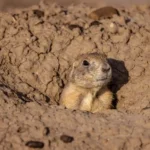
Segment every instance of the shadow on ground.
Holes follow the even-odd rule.
[[[114,99],[113,104],[114,108],[116,108],[118,100],[117,93],[121,88],[124,84],[128,83],[129,79],[129,75],[128,70],[127,70],[123,61],[113,59],[109,58],[111,59],[108,59],[108,61],[112,68],[112,80],[109,85],[110,90],[114,93]]]

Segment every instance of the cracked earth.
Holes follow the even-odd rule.
[[[107,150],[150,150],[150,61],[150,22],[149,18],[150,12],[150,7],[146,6],[137,6],[126,8],[117,8],[119,15],[114,15],[111,17],[100,17],[97,21],[89,17],[89,14],[96,9],[84,4],[70,5],[65,8],[57,4],[53,4],[42,2],[27,9],[16,10],[10,13],[0,13],[0,149],[4,150],[37,149],[48,149],[57,150],[64,149],[68,150],[72,149]],[[86,112],[68,110],[58,104],[61,93],[68,79],[68,75],[72,63],[78,55],[90,52],[101,52],[106,54],[113,71],[113,76],[109,87],[114,93],[115,97],[113,109],[94,114]]]

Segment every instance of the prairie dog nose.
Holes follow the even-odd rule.
[[[106,73],[109,71],[111,70],[109,69],[111,69],[109,64],[105,64],[102,66],[102,70],[105,74]]]

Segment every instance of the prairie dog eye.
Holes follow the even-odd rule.
[[[85,66],[89,66],[90,64],[87,60],[83,60],[82,65]]]

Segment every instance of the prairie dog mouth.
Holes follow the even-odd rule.
[[[108,79],[108,77],[104,77],[106,78],[97,79],[97,81],[103,81]]]

